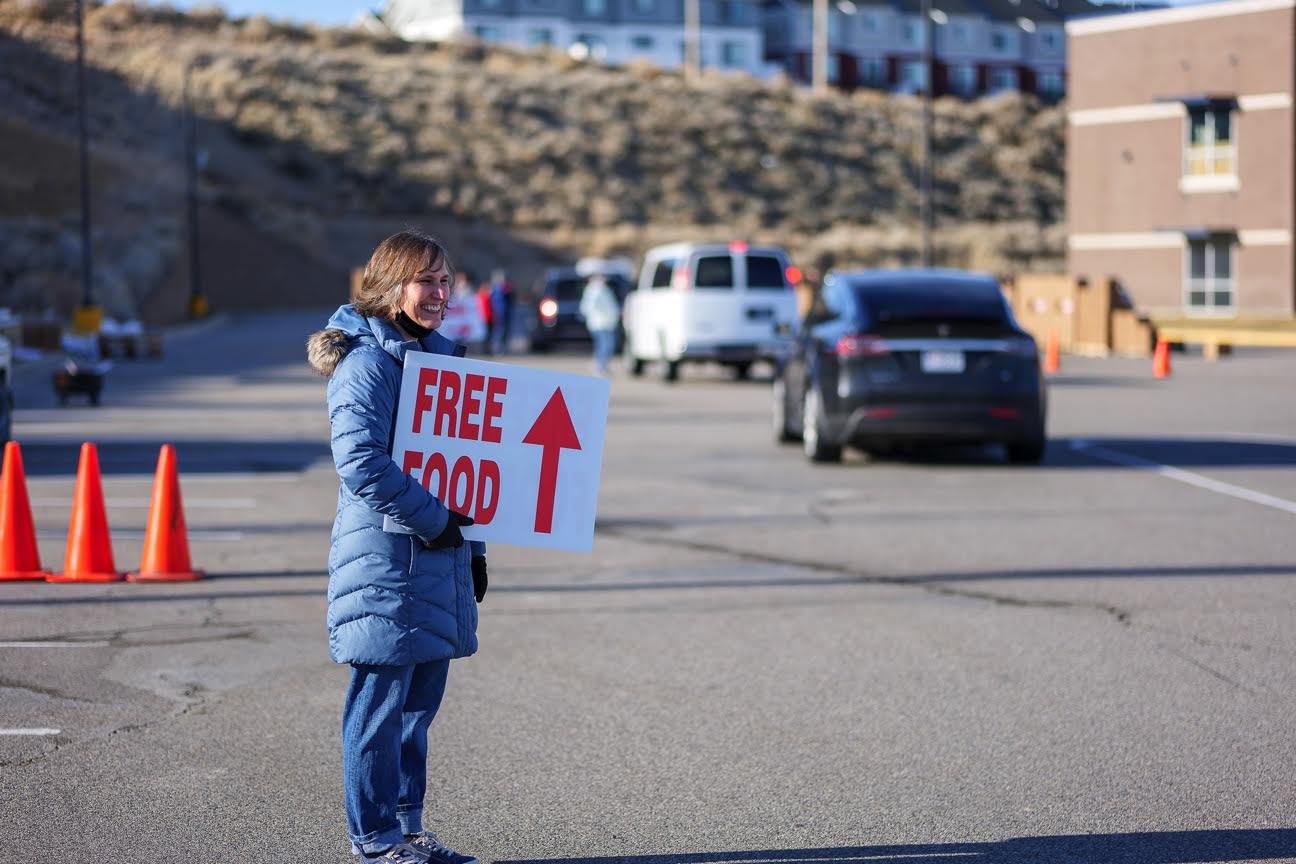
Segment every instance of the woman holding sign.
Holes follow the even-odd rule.
[[[463,356],[465,348],[435,332],[444,320],[453,275],[447,254],[435,239],[411,230],[386,238],[371,255],[354,303],[342,306],[308,342],[308,360],[326,377],[333,458],[341,481],[329,556],[328,623],[331,659],[353,666],[343,712],[343,783],[352,852],[363,860],[395,864],[476,864],[476,859],[447,848],[421,826],[426,779],[427,730],[442,701],[450,661],[476,652],[477,609],[488,586],[483,543],[464,540],[460,529],[473,521],[449,509],[396,464],[390,454],[405,353],[413,350]],[[404,533],[384,531],[385,516]]]

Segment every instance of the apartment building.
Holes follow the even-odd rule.
[[[383,19],[401,38],[439,40],[468,36],[522,48],[548,46],[610,64],[625,64],[639,59],[668,69],[682,66],[684,57],[684,0],[390,0]],[[759,6],[745,0],[700,0],[701,24],[699,50],[702,65],[767,76],[776,70],[764,61]]]
[[[1048,102],[1064,97],[1067,61],[1064,23],[1070,17],[1104,11],[1086,0],[932,0],[932,94],[971,98],[1006,91],[1031,92]],[[868,87],[901,92],[921,92],[927,88],[928,69],[923,61],[925,33],[918,0],[896,0],[885,4],[830,0],[828,22],[828,81],[844,89]],[[766,59],[782,64],[794,79],[809,82],[812,69],[812,3],[807,0],[770,0],[765,4],[764,21]]]
[[[1289,317],[1296,313],[1296,261],[1291,240],[1296,214],[1296,142],[1294,138],[1293,89],[1296,84],[1296,0],[1229,0],[1067,23],[1071,67],[1067,138],[1068,266],[1074,276],[1115,276],[1140,309],[1155,316]]]

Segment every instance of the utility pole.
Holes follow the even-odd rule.
[[[826,93],[828,84],[828,0],[813,0],[812,27],[812,91],[820,96]]]
[[[684,34],[685,52],[684,63],[686,80],[696,80],[700,75],[701,64],[700,59],[700,0],[684,0]]]
[[[932,91],[934,86],[933,47],[935,31],[930,0],[921,0],[921,14],[923,47],[922,60],[925,78],[922,89],[922,136],[920,182],[921,262],[922,267],[932,267],[932,235],[934,219],[932,199]]]
[[[87,89],[84,54],[83,0],[76,1],[77,91],[81,216],[82,262],[82,303],[73,313],[73,330],[82,333],[98,333],[102,325],[102,310],[95,302],[93,286],[93,260],[91,244],[91,182],[88,149]]]
[[[196,119],[191,96],[192,59],[185,67],[183,89],[184,153],[186,169],[186,196],[187,210],[190,296],[188,302],[188,316],[193,319],[204,317],[208,313],[207,301],[201,289],[199,259],[198,199],[197,190],[198,161],[196,139]]]

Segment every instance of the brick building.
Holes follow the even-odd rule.
[[[1291,317],[1296,311],[1296,260],[1292,239],[1296,210],[1296,148],[1292,93],[1296,87],[1296,0],[1229,0],[1068,22],[1069,88],[1067,148],[1068,264],[1073,276],[1114,276],[1140,309],[1156,317],[1192,316],[1238,318]]]

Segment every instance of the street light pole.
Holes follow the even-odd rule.
[[[93,260],[91,244],[91,182],[88,149],[87,89],[84,54],[83,0],[76,0],[77,92],[81,215],[82,265],[82,305],[74,311],[73,330],[86,333],[98,333],[102,324],[102,311],[95,303],[93,287]]]
[[[699,77],[701,65],[700,60],[700,0],[684,0],[685,78],[695,80]]]
[[[185,67],[183,83],[183,112],[186,173],[186,198],[187,210],[190,294],[188,304],[188,316],[193,319],[205,317],[207,311],[207,301],[201,290],[199,256],[198,201],[197,190],[198,160],[196,138],[196,118],[192,103],[191,88],[192,60]]]
[[[812,54],[811,63],[812,91],[820,95],[826,93],[828,82],[827,66],[828,56],[828,0],[813,0],[812,25]]]
[[[932,267],[932,234],[933,226],[932,189],[932,90],[934,85],[933,54],[933,42],[935,33],[930,0],[921,0],[921,13],[923,46],[922,61],[925,79],[922,90],[922,136],[920,179],[921,266]]]

